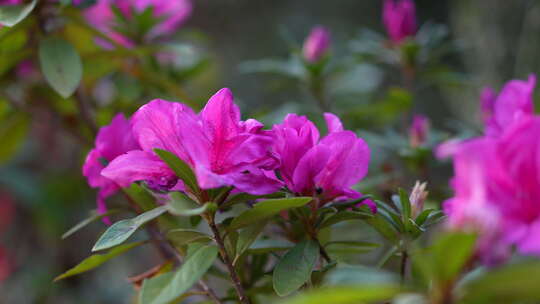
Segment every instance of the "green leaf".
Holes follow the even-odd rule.
[[[229,198],[224,204],[220,205],[220,209],[225,209],[239,203],[244,203],[249,201],[253,201],[258,199],[267,198],[280,198],[284,196],[285,195],[281,192],[276,192],[276,193],[265,195],[254,195],[246,193],[239,193]]]
[[[398,189],[400,204],[401,202],[403,222],[407,227],[408,219],[412,217],[411,216],[411,204],[407,194],[402,188]]]
[[[22,5],[10,5],[0,6],[0,24],[6,26],[11,27],[17,24],[27,17],[31,12],[34,8],[38,0],[34,0],[28,4]]]
[[[399,288],[394,285],[377,285],[373,286],[357,285],[350,285],[348,286],[340,286],[323,288],[307,292],[291,299],[280,303],[281,304],[356,304],[381,301],[388,300],[395,296],[399,292]]]
[[[196,177],[194,173],[188,164],[187,164],[171,152],[159,149],[154,149],[154,151],[162,160],[168,164],[168,165],[175,173],[193,192],[198,193],[200,192]]]
[[[279,296],[285,296],[290,294],[295,291],[303,285],[309,280],[314,267],[319,255],[319,248],[316,242],[312,240],[304,240],[287,252],[280,260],[276,266],[273,273],[273,285],[274,289]]]
[[[67,98],[73,94],[77,88],[82,78],[82,64],[78,53],[74,47],[68,42],[60,38],[54,37],[50,37],[42,40],[39,46],[39,57],[41,69],[47,81],[51,87],[63,97]]]
[[[116,247],[105,254],[95,254],[87,258],[73,268],[62,274],[58,276],[54,279],[55,282],[78,274],[86,272],[93,269],[118,256],[138,246],[143,244],[145,242],[135,242]]]
[[[144,211],[148,211],[154,209],[156,206],[155,199],[147,190],[137,183],[133,183],[130,187],[121,189],[121,190]]]
[[[199,215],[205,212],[210,209],[216,210],[218,206],[214,203],[207,203],[202,206],[199,205],[184,194],[179,192],[173,192],[169,194],[171,199],[166,206],[170,213],[181,216],[190,216]]]
[[[167,210],[165,206],[161,206],[146,212],[132,219],[128,219],[119,221],[115,223],[106,230],[98,240],[92,249],[93,252],[113,247],[120,244],[129,238],[139,227],[148,222],[156,218],[162,214]]]
[[[494,304],[498,303],[502,304],[511,303],[537,303],[540,299],[540,288],[538,288],[538,282],[540,282],[540,261],[536,260],[521,262],[504,266],[500,268],[488,272],[475,279],[468,282],[463,288],[464,295],[462,303],[473,304]]]
[[[29,128],[29,121],[27,117],[21,114],[13,114],[9,115],[5,115],[8,117],[0,117],[1,122],[0,127],[0,137],[2,140],[0,147],[0,164],[7,161],[13,157],[19,149],[23,143]]]
[[[174,245],[178,247],[184,245],[196,242],[206,243],[212,240],[210,236],[201,232],[195,230],[185,229],[175,229],[167,232],[167,238],[172,241]]]
[[[257,240],[249,247],[248,252],[254,254],[263,254],[271,252],[288,250],[294,246],[294,244],[288,241],[273,239],[265,239],[261,240]]]
[[[476,241],[476,235],[472,234],[455,232],[457,233],[450,233],[440,236],[430,249],[431,252],[434,258],[433,262],[435,267],[435,275],[441,279],[439,280],[450,280],[459,274],[466,262],[467,262],[474,252]]]
[[[375,216],[365,221],[369,224],[376,230],[384,237],[388,240],[393,242],[397,242],[398,238],[397,232],[393,226],[378,214],[375,215]]]
[[[62,239],[65,239],[86,226],[91,223],[99,220],[103,218],[117,213],[121,211],[120,209],[112,209],[107,211],[107,212],[102,214],[98,214],[95,210],[92,211],[89,217],[83,220],[74,226],[62,235]]]
[[[249,227],[242,229],[239,234],[236,246],[236,259],[240,256],[250,247],[260,234],[263,230],[267,223],[266,221],[261,221],[261,222]]]
[[[383,284],[387,285],[398,284],[399,278],[396,274],[379,269],[358,265],[347,265],[343,266],[340,266],[330,272],[326,277],[325,283],[332,285],[344,285],[351,284],[374,285]]]
[[[309,197],[298,197],[294,198],[274,199],[267,200],[256,203],[253,208],[246,211],[242,213],[234,219],[229,227],[232,230],[241,228],[260,221],[273,216],[284,210],[301,207],[310,202],[313,199]]]
[[[342,211],[332,215],[325,220],[320,224],[320,229],[334,225],[343,221],[356,220],[361,220],[368,219],[373,217],[373,215],[368,213],[363,212],[349,211]]]
[[[205,246],[200,248],[186,260],[186,261],[175,273],[169,273],[150,279],[144,281],[139,297],[140,304],[167,304],[179,297],[183,294],[204,275],[211,266],[216,258],[218,253],[217,247],[213,246]]]

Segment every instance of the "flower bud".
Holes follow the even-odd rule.
[[[426,190],[427,182],[421,183],[418,181],[416,181],[415,185],[412,190],[410,195],[409,200],[411,204],[411,213],[413,217],[414,218],[415,218],[423,211],[424,207],[424,203],[427,197],[428,193]]]
[[[415,7],[413,0],[385,0],[383,8],[383,22],[391,41],[395,44],[401,43],[404,39],[415,35],[417,30]]]
[[[309,35],[304,42],[303,49],[303,55],[305,60],[311,63],[313,63],[321,59],[322,56],[325,55],[330,45],[330,34],[329,30],[322,26],[317,26],[312,29]]]
[[[409,140],[411,147],[416,148],[425,144],[429,131],[429,119],[422,115],[415,115],[412,122],[411,126],[409,130]]]

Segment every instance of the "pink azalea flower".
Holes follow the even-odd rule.
[[[113,119],[111,123],[107,126],[102,127],[99,131],[95,141],[95,147],[89,153],[86,158],[83,168],[83,174],[87,179],[90,186],[99,189],[97,201],[98,212],[103,213],[106,211],[105,199],[118,191],[119,187],[115,182],[101,175],[103,169],[107,163],[113,160],[118,156],[132,150],[138,149],[139,147],[132,134],[130,122],[122,114],[118,114]]]
[[[240,121],[240,111],[234,103],[230,89],[222,89],[212,96],[202,111],[198,114],[184,104],[158,100],[154,100],[143,106],[134,114],[132,121],[134,134],[142,149],[133,151],[116,158],[102,171],[102,175],[114,181],[121,186],[127,186],[134,181],[151,180],[172,181],[162,186],[171,186],[178,179],[165,163],[160,160],[154,152],[156,148],[166,150],[175,154],[193,168],[199,185],[203,189],[217,188],[223,186],[234,186],[236,190],[253,194],[266,194],[274,192],[280,187],[280,183],[267,176],[264,170],[271,170],[277,164],[269,151],[273,139],[261,130],[262,124],[252,119],[245,121]],[[178,184],[175,188],[182,188]]]
[[[486,120],[486,134],[490,136],[499,136],[505,127],[511,124],[513,121],[518,120],[525,116],[532,114],[534,110],[533,97],[533,93],[536,83],[536,75],[530,75],[527,81],[517,80],[512,80],[505,84],[498,96],[495,93],[491,88],[485,88],[481,96],[481,107],[483,115]]]
[[[99,0],[96,4],[88,8],[85,12],[85,16],[88,22],[107,35],[116,42],[126,47],[133,47],[135,43],[127,37],[116,31],[115,28],[118,25],[116,21],[117,17],[112,6],[116,6],[116,9],[128,20],[133,18],[133,13],[139,14],[150,8],[152,9],[153,17],[164,20],[155,25],[150,31],[147,38],[151,38],[159,36],[165,36],[173,34],[187,19],[191,15],[192,9],[191,0]],[[98,41],[103,47],[112,47],[103,41]]]
[[[304,42],[303,49],[303,55],[305,60],[311,63],[317,62],[319,60],[325,55],[328,50],[330,46],[330,33],[328,29],[322,26],[315,26],[311,31],[309,35]]]
[[[455,192],[455,196],[445,202],[444,208],[448,216],[447,225],[454,229],[472,230],[479,233],[478,254],[486,264],[498,263],[508,258],[514,246],[520,253],[540,256],[540,205],[537,200],[540,195],[540,158],[540,116],[533,115],[532,102],[532,91],[535,76],[531,76],[528,82],[514,81],[508,83],[497,98],[493,99],[491,115],[486,126],[486,135],[463,142],[454,146],[451,154],[454,161],[454,177],[451,184]]]
[[[399,44],[406,38],[414,36],[417,30],[415,6],[414,2],[411,0],[384,0],[383,11],[383,22],[391,41],[395,44]]]
[[[339,118],[332,114],[324,113],[329,132],[325,137],[319,140],[319,132],[313,123],[305,117],[294,114],[288,114],[282,123],[273,126],[274,138],[274,152],[280,157],[281,163],[278,169],[279,174],[289,190],[298,195],[319,197],[321,205],[330,201],[351,198],[357,198],[361,196],[359,192],[350,188],[367,175],[370,153],[367,144],[352,131],[345,131]]]
[[[429,120],[426,116],[422,115],[415,115],[409,130],[409,137],[410,145],[415,148],[424,145],[427,139],[429,131]]]

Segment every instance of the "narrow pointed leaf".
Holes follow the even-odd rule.
[[[60,38],[50,37],[41,41],[39,47],[39,56],[41,69],[47,81],[51,87],[63,97],[67,98],[73,94],[77,88],[82,78],[82,64],[78,53],[74,47],[68,42]]]
[[[320,224],[320,229],[322,229],[344,221],[355,220],[369,219],[370,218],[374,215],[367,213],[351,211],[342,211],[332,215],[325,220]]]
[[[273,199],[266,200],[256,203],[254,207],[242,213],[234,219],[229,227],[232,230],[241,228],[252,224],[273,216],[284,210],[293,208],[297,208],[305,205],[313,199],[309,197],[297,197],[295,198]]]
[[[209,235],[195,230],[185,229],[173,229],[167,233],[167,238],[172,241],[175,246],[180,246],[192,243],[198,242],[203,243],[211,241],[213,239]]]
[[[167,205],[166,204],[167,208],[171,214],[182,216],[190,216],[199,215],[212,208],[217,209],[217,205],[214,203],[207,203],[201,206],[199,205],[184,194],[179,192],[171,192],[170,195],[171,199]]]
[[[62,239],[64,239],[70,236],[81,229],[90,224],[103,218],[111,215],[120,212],[120,209],[112,209],[107,211],[107,212],[102,214],[98,214],[95,210],[91,212],[91,216],[83,220],[71,228],[66,232],[62,235]]]
[[[146,223],[156,218],[162,214],[167,210],[165,206],[162,206],[146,212],[132,219],[128,219],[119,221],[110,226],[103,234],[98,240],[92,249],[92,251],[97,251],[107,249],[120,244],[126,240],[140,227]]]
[[[244,253],[253,243],[257,238],[263,230],[267,223],[266,221],[262,221],[255,225],[242,229],[239,233],[236,249],[236,256],[238,257]]]
[[[139,304],[167,304],[181,296],[206,273],[217,257],[218,251],[217,247],[213,246],[205,246],[196,250],[176,272],[167,273],[152,279],[145,280],[140,293],[139,300]]]
[[[54,281],[58,281],[66,278],[86,272],[93,269],[118,256],[138,246],[143,244],[145,242],[135,242],[116,247],[104,254],[95,254],[87,258],[73,268],[55,278]]]
[[[154,151],[162,160],[168,164],[168,165],[175,173],[191,190],[195,192],[199,192],[201,190],[198,186],[197,180],[195,175],[192,169],[183,161],[174,154],[168,151],[163,150],[159,149],[154,149]]]
[[[282,304],[347,304],[370,303],[387,300],[389,300],[399,292],[399,288],[394,285],[376,285],[372,286],[358,285],[354,285],[350,286],[346,286],[326,287],[308,292],[281,303]]]
[[[317,243],[312,240],[304,240],[287,252],[280,260],[274,269],[273,278],[273,285],[274,289],[279,296],[287,296],[301,287],[309,280],[314,267],[319,255],[319,249]]]
[[[31,12],[34,8],[38,0],[34,0],[28,4],[22,5],[6,5],[0,7],[0,24],[6,26],[11,27],[17,24],[27,17]]]

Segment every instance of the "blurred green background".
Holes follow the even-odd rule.
[[[320,123],[320,112],[304,84],[294,78],[270,73],[248,73],[249,61],[267,58],[286,60],[293,49],[298,50],[312,26],[322,23],[332,31],[332,56],[355,66],[329,80],[334,112],[343,116],[347,127],[359,130],[359,134],[384,134],[391,126],[398,135],[407,136],[397,112],[380,123],[365,115],[366,105],[374,105],[388,97],[389,89],[403,86],[396,68],[355,58],[354,50],[363,27],[384,34],[381,22],[381,1],[375,0],[196,0],[192,17],[174,38],[184,46],[182,64],[203,60],[202,71],[178,86],[200,107],[207,98],[221,87],[230,87],[245,116],[252,115],[269,124],[280,121],[287,112],[306,114]],[[98,222],[65,240],[61,240],[61,235],[95,208],[95,191],[88,187],[80,172],[83,160],[91,146],[80,141],[69,130],[73,125],[69,119],[59,117],[40,107],[39,91],[32,95],[32,119],[26,125],[1,115],[0,146],[19,137],[24,138],[18,147],[16,157],[2,160],[0,171],[0,201],[14,206],[14,215],[0,240],[10,261],[11,273],[0,285],[0,303],[132,303],[133,287],[126,279],[151,267],[156,256],[151,248],[139,249],[92,272],[57,283],[52,283],[53,278],[88,256],[93,243],[106,226]],[[435,68],[418,80],[411,93],[411,112],[427,114],[436,129],[451,132],[475,132],[478,121],[478,99],[480,88],[485,85],[497,87],[510,78],[522,78],[540,69],[540,0],[463,0],[443,1],[417,0],[418,24],[429,22],[446,26],[450,51],[444,53],[435,64]],[[106,75],[108,80],[105,101],[119,97],[127,114],[149,100],[148,93],[141,93],[140,87],[145,85],[132,78]],[[12,73],[4,77],[0,85],[3,94],[14,95],[25,89],[6,82],[23,81]],[[372,144],[372,153],[377,156],[372,165],[373,176],[379,171],[384,145]],[[432,182],[445,189],[449,169],[442,166]],[[109,113],[101,114],[100,123],[107,123],[116,108],[109,108]],[[69,113],[75,106],[61,102],[55,105]],[[173,98],[157,90],[152,97]],[[414,179],[410,177],[402,187],[410,187]],[[114,206],[121,198],[109,199],[109,205]],[[1,114],[6,105],[0,104]]]

